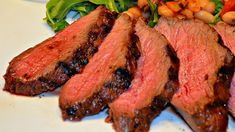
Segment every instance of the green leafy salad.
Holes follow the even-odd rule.
[[[145,1],[143,0],[90,0],[49,0],[49,1],[46,6],[46,18],[44,18],[50,27],[56,32],[57,32],[64,29],[65,27],[69,25],[69,24],[66,20],[68,13],[72,11],[75,13],[73,17],[74,18],[79,15],[82,17],[88,14],[99,6],[99,5],[103,5],[110,10],[119,13],[123,12],[129,9],[130,7],[137,6],[137,2],[141,1]],[[193,11],[190,11],[184,12],[185,8],[190,7],[186,5],[183,8],[182,5],[184,4],[185,0],[180,0],[176,1],[172,0],[158,0],[156,5],[156,0],[145,0],[147,5],[148,9],[147,11],[149,15],[147,19],[148,19],[148,24],[151,28],[152,27],[158,22],[159,18],[160,15],[164,16],[165,15],[169,15],[169,11],[170,11],[170,15],[172,15],[176,16],[181,13],[185,13],[186,18],[192,14],[193,16],[193,13],[194,9],[190,9]],[[220,14],[224,6],[222,0],[208,0],[209,3],[209,1],[213,3],[214,3],[214,12],[210,15],[214,15],[214,19],[208,24],[213,25],[217,23],[217,22],[221,20],[221,18]],[[163,9],[164,7],[164,11],[158,9]],[[167,12],[168,14],[165,13]],[[191,14],[189,13],[192,12]]]
[[[77,15],[84,16],[88,14],[96,8],[97,6],[102,5],[106,6],[109,10],[114,11],[118,13],[125,11],[129,8],[136,5],[136,1],[130,0],[51,0],[47,3],[46,8],[46,18],[44,18],[51,28],[56,32],[57,32],[64,29],[65,27],[69,25],[67,21],[66,22],[66,17],[69,12],[72,11],[73,11],[77,13],[73,16],[76,17]]]

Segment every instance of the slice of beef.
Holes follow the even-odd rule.
[[[53,37],[46,40],[32,48],[25,51],[11,61],[4,77],[6,82],[4,90],[8,91],[14,94],[17,94],[31,96],[39,94],[43,92],[50,91],[62,85],[72,76],[77,73],[80,73],[85,65],[89,62],[89,60],[97,50],[98,47],[101,43],[105,37],[110,31],[115,20],[116,14],[109,11],[103,7],[98,7],[97,9],[88,15],[79,19],[75,22],[62,31],[58,33]]]
[[[139,37],[141,50],[141,56],[139,60],[138,59],[137,71],[135,75],[130,88],[116,99],[113,103],[109,104],[110,108],[109,113],[112,119],[114,128],[118,132],[134,132],[136,131],[141,132],[148,131],[151,123],[155,116],[159,114],[171,99],[178,86],[177,85],[177,65],[173,65],[171,62],[170,55],[168,52],[170,52],[170,48],[168,47],[166,39],[159,33],[154,29],[150,28],[146,25],[142,19],[139,19],[135,27],[136,35]]]
[[[100,47],[98,53],[94,55],[90,62],[84,69],[83,74],[78,74],[71,78],[64,86],[61,91],[59,99],[59,105],[62,111],[62,115],[64,119],[76,120],[80,120],[84,117],[90,115],[96,114],[106,107],[108,103],[112,102],[116,98],[128,88],[132,79],[132,76],[136,68],[136,60],[139,56],[139,52],[136,44],[136,40],[133,33],[133,26],[134,22],[133,19],[126,14],[122,14],[116,21],[113,28]]]
[[[224,45],[230,49],[233,54],[235,54],[235,26],[232,26],[223,22],[220,22],[216,24],[215,28],[216,30],[222,38],[223,42],[224,40]]]
[[[230,79],[226,79],[227,75],[226,74],[227,66],[225,63],[229,57],[229,52],[224,48],[218,44],[218,35],[215,30],[208,25],[199,20],[180,20],[176,18],[167,18],[161,17],[158,26],[155,28],[167,38],[171,45],[174,49],[180,61],[179,76],[179,89],[173,97],[171,102],[182,115],[186,121],[194,131],[221,132],[226,131],[228,119],[227,115],[226,104],[229,97],[229,85],[224,85],[225,83],[229,84]]]
[[[232,26],[227,24],[223,22],[220,22],[216,24],[215,28],[217,32],[218,32],[221,37],[223,41],[225,46],[230,49],[234,56],[235,54],[235,26]],[[230,94],[231,96],[229,100],[228,106],[230,111],[233,115],[235,118],[235,73],[230,87]],[[235,66],[235,60],[233,57],[233,63],[230,74],[233,73]]]

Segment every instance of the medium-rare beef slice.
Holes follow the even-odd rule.
[[[232,26],[221,21],[222,22],[217,23],[215,26],[215,28],[219,35],[221,36],[225,46],[229,48],[234,55],[235,53],[235,26]]]
[[[136,35],[139,37],[141,50],[141,55],[137,63],[137,70],[133,80],[130,88],[116,99],[113,103],[109,104],[110,108],[109,113],[114,127],[117,132],[143,132],[149,130],[150,124],[154,117],[160,113],[171,99],[174,93],[178,88],[177,77],[177,65],[172,64],[169,52],[171,52],[166,40],[163,36],[154,29],[150,28],[146,25],[142,19],[139,19],[135,27]]]
[[[25,51],[11,61],[4,77],[6,82],[4,90],[8,91],[14,94],[17,94],[31,96],[39,94],[47,91],[51,91],[58,87],[62,85],[72,76],[77,73],[80,73],[85,65],[89,62],[89,60],[97,50],[98,47],[101,43],[105,37],[110,31],[115,20],[116,14],[109,11],[103,7],[98,7],[97,9],[88,15],[79,19],[75,22],[62,31],[58,33],[53,37],[46,40],[32,48]]]
[[[229,97],[229,85],[222,85],[230,81],[229,79],[225,79],[227,75],[223,73],[227,70],[225,63],[228,59],[229,54],[227,50],[218,44],[218,35],[215,30],[208,25],[204,23],[199,20],[180,20],[176,18],[166,18],[162,17],[159,21],[158,26],[155,28],[164,35],[168,40],[175,51],[180,62],[179,75],[179,89],[173,97],[171,102],[183,116],[187,122],[194,131],[204,131],[217,132],[226,131],[228,118],[227,116],[226,103]]]
[[[218,32],[221,37],[223,41],[225,46],[230,49],[234,56],[235,54],[235,26],[232,26],[223,22],[220,22],[216,24],[215,28],[217,32]],[[233,115],[235,118],[235,73],[230,87],[230,94],[231,96],[229,100],[228,105],[230,111]],[[230,73],[230,74],[234,72],[235,64],[235,60],[233,57],[233,67],[230,69],[232,69]]]
[[[134,20],[126,14],[122,14],[115,22],[114,26],[109,35],[105,39],[98,51],[91,60],[89,64],[85,67],[82,74],[78,74],[71,78],[64,86],[61,91],[59,99],[59,105],[62,111],[62,115],[64,119],[76,120],[80,120],[84,117],[90,115],[96,114],[106,107],[108,103],[112,101],[116,98],[128,88],[132,79],[132,76],[136,68],[136,60],[138,59],[139,53],[136,43],[137,39],[134,37],[133,28]]]

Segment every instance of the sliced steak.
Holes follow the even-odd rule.
[[[229,48],[232,52],[233,53],[235,54],[235,26],[232,26],[223,22],[220,22],[216,24],[215,28],[216,30],[222,38],[223,42],[224,40],[224,45]]]
[[[72,76],[77,73],[80,73],[85,65],[89,62],[89,60],[97,50],[98,47],[107,34],[109,33],[116,18],[116,14],[112,13],[103,7],[98,7],[97,9],[88,15],[79,19],[75,22],[62,31],[57,34],[53,37],[46,40],[32,48],[25,51],[11,61],[7,70],[7,72],[4,76],[6,82],[4,90],[8,91],[14,94],[17,94],[31,96],[39,94],[46,91],[50,91],[62,85]]]
[[[122,14],[116,21],[113,28],[100,47],[98,53],[94,55],[90,62],[84,69],[83,74],[78,74],[71,78],[64,86],[61,91],[59,99],[59,105],[62,111],[62,115],[64,119],[77,120],[81,120],[85,116],[96,114],[106,107],[108,103],[112,102],[116,98],[122,93],[129,88],[130,82],[132,80],[132,76],[136,68],[136,60],[139,56],[139,52],[136,44],[136,40],[133,33],[133,26],[134,22],[131,17],[126,14]]]
[[[160,113],[166,105],[171,99],[178,86],[177,85],[177,65],[174,65],[171,63],[170,54],[167,53],[170,52],[166,39],[159,33],[154,29],[149,28],[140,18],[135,27],[137,37],[139,37],[141,50],[141,56],[139,60],[138,59],[137,71],[135,75],[130,88],[116,99],[113,103],[109,104],[110,108],[109,113],[112,119],[114,128],[118,132],[132,132],[136,131],[143,132],[149,130],[150,124],[154,117]]]
[[[235,26],[232,26],[227,24],[223,22],[218,22],[220,23],[216,24],[215,28],[216,30],[222,38],[223,41],[225,46],[230,49],[234,56],[235,54]],[[228,106],[230,111],[233,115],[235,118],[235,73],[231,84],[230,90],[230,94],[231,96],[229,100]],[[233,68],[232,66],[230,74],[234,71],[235,67],[235,60],[233,57]]]
[[[225,62],[225,61],[229,60],[229,54],[227,50],[218,44],[218,35],[215,30],[208,25],[199,20],[181,20],[174,18],[166,18],[162,17],[159,22],[158,26],[155,28],[164,35],[165,35],[168,40],[175,51],[180,61],[179,76],[179,80],[180,88],[173,97],[171,102],[183,116],[184,118],[193,130],[196,131],[219,132],[226,131],[228,119],[227,115],[226,104],[229,97],[229,85],[223,85],[231,81],[225,77],[227,77],[226,72],[227,68]]]

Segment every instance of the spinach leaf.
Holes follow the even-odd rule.
[[[66,19],[66,16],[68,13],[73,7],[75,5],[78,3],[84,2],[86,0],[51,0],[47,3],[46,8],[47,8],[46,13],[46,18],[43,19],[46,20],[49,26],[56,32],[57,32],[65,28],[68,24],[65,19]]]
[[[120,12],[123,12],[127,10],[131,7],[135,5],[136,4],[132,1],[134,0],[118,0],[118,6],[119,4],[118,9]]]
[[[222,0],[210,0],[215,3],[215,14],[214,12],[215,15],[221,12],[221,11],[224,6],[222,2]]]
[[[53,24],[52,23],[48,23],[52,29],[56,32],[63,30],[63,29],[69,25],[67,21],[63,20],[59,21]]]
[[[106,6],[109,10],[114,11],[119,13],[119,12],[116,6],[115,1],[116,0],[103,0],[107,2],[105,4]]]
[[[159,20],[159,16],[157,10],[157,4],[154,4],[151,0],[147,0],[148,4],[150,8],[150,12],[151,10],[150,15],[151,13],[150,19],[148,24],[150,27],[154,27],[158,21]]]
[[[87,0],[54,0],[52,1],[56,1],[58,2],[53,4],[56,4],[49,9],[48,9],[49,11],[49,15],[50,13],[51,18],[55,19],[60,20],[64,19],[68,13],[72,8],[75,5],[82,2],[84,2]]]
[[[124,11],[128,10],[128,8],[136,4],[137,3],[133,0],[49,0],[49,1],[46,6],[46,18],[43,19],[46,20],[49,26],[51,26],[54,31],[57,32],[64,29],[68,24],[66,21],[66,17],[69,12],[71,11],[75,11],[77,16],[79,14],[81,15],[79,16],[84,16],[88,14],[96,8],[97,6],[102,5],[106,6],[109,10],[114,11],[119,13]]]
[[[210,24],[214,25],[221,20],[220,15],[221,12],[224,6],[222,2],[222,0],[210,0],[215,3],[215,10],[214,14],[215,18],[214,22]]]
[[[97,7],[97,5],[87,2],[84,2],[80,3],[73,7],[71,10],[76,12],[78,13],[74,16],[72,17],[76,17],[79,13],[81,17],[86,15],[90,13],[92,11]]]

